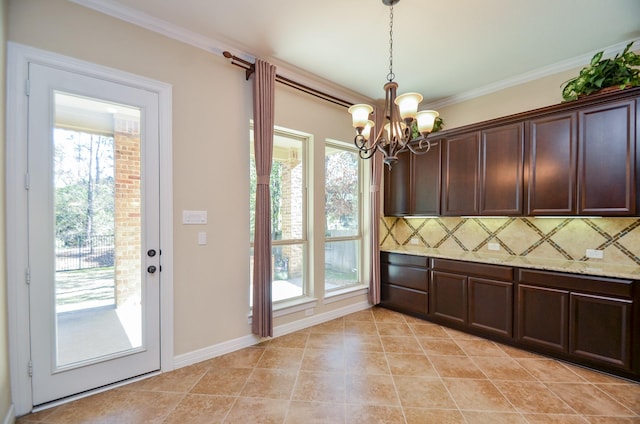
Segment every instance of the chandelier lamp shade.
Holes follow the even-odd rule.
[[[408,150],[414,154],[423,154],[428,152],[430,145],[427,137],[433,129],[438,112],[431,110],[418,111],[419,104],[424,99],[420,93],[408,93],[397,95],[398,84],[393,81],[395,77],[393,70],[393,6],[401,0],[382,0],[383,4],[390,6],[389,43],[389,73],[387,77],[388,82],[384,86],[385,93],[384,114],[384,124],[376,132],[372,132],[375,122],[369,118],[374,110],[372,106],[365,104],[357,104],[350,107],[348,111],[352,114],[353,126],[356,130],[354,142],[362,159],[369,159],[377,152],[382,153],[384,163],[391,169],[392,165],[398,160],[398,154]]]

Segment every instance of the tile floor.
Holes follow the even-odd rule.
[[[640,423],[640,385],[498,344],[381,308],[373,308],[287,335],[229,354],[53,408],[19,418],[17,424],[100,423],[331,423],[492,423]]]

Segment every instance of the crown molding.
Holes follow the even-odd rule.
[[[170,38],[215,54],[220,55],[226,50],[247,61],[254,62],[256,55],[246,51],[244,48],[232,45],[226,42],[208,37],[123,5],[113,0],[68,0],[71,2],[160,34]],[[636,38],[559,62],[456,95],[435,101],[426,106],[437,109],[466,101],[555,74],[586,65],[597,52],[604,51],[604,57],[608,57],[622,51],[629,42],[638,42],[640,38]],[[329,94],[344,98],[355,103],[362,102],[374,102],[370,98],[301,70],[291,65],[272,58],[278,68],[278,73],[311,87],[316,87]]]
[[[179,26],[123,5],[113,0],[68,0],[71,2],[146,29],[163,35],[167,37],[216,54],[221,55],[224,50],[233,50],[237,56],[249,61],[253,61],[255,57],[243,51],[238,51],[238,48],[227,43],[207,37]]]
[[[222,56],[223,51],[230,51],[236,56],[249,62],[254,62],[257,55],[247,52],[245,48],[217,39],[211,38],[123,5],[113,0],[68,0],[71,2],[137,26],[217,55]],[[331,95],[344,98],[354,103],[374,101],[367,97],[341,86],[273,58],[267,58],[277,66],[279,74],[305,85],[319,89]]]
[[[568,59],[540,68],[509,78],[472,90],[456,95],[452,96],[430,103],[429,107],[436,109],[441,108],[466,101],[536,80],[576,68],[585,66],[590,63],[593,56],[600,51],[604,51],[603,57],[607,58],[623,51],[627,44],[631,42],[639,42],[640,38],[636,38],[607,47],[603,49],[598,49],[587,53],[580,56]]]

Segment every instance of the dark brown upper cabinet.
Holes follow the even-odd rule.
[[[440,209],[441,171],[441,146],[442,144],[440,140],[432,140],[430,149],[426,154],[418,155],[412,155],[413,162],[412,167],[411,187],[413,196],[412,209],[412,215],[440,215]]]
[[[476,131],[443,140],[443,156],[442,165],[443,181],[441,208],[442,215],[477,215],[479,211],[479,185],[478,181],[480,164],[480,133]]]
[[[442,215],[522,215],[523,181],[524,130],[523,123],[517,123],[478,131],[446,139],[443,157],[443,176]]]
[[[385,216],[402,216],[409,215],[411,211],[410,202],[410,192],[411,184],[410,180],[411,170],[411,153],[407,151],[398,155],[398,160],[392,166],[391,170],[385,166],[384,180],[385,184],[384,197],[384,212]]]
[[[631,215],[636,213],[636,109],[636,100],[632,99],[593,107],[578,112],[579,133],[578,187],[578,213],[600,215]]]
[[[609,103],[567,113],[561,113],[534,119],[528,121],[527,156],[528,175],[526,215],[634,215],[636,211],[636,100],[631,100]]]
[[[391,170],[385,168],[385,185],[384,208],[385,216],[432,215],[439,215],[440,211],[441,163],[441,141],[436,139],[431,142],[431,148],[427,153],[418,155],[407,152],[398,155],[398,160],[393,166]]]
[[[485,215],[534,216],[539,215],[557,215],[638,216],[640,212],[640,125],[640,87],[594,95],[577,100],[448,130],[437,133],[439,144],[436,155],[415,156],[407,153],[385,176],[385,215],[394,216],[438,214],[448,216]]]
[[[553,215],[576,214],[577,141],[577,116],[575,112],[570,112],[533,119],[528,122],[528,134],[526,150],[528,172],[526,173],[528,177],[526,201],[526,215]]]
[[[480,200],[479,211],[480,215],[520,215],[523,211],[523,170],[524,148],[524,123],[516,123],[481,131],[481,149]]]

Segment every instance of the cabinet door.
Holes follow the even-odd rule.
[[[635,157],[636,157],[635,100],[627,100],[599,106],[579,112],[579,150],[578,173],[578,213],[583,214],[612,215],[635,215],[636,198]]]
[[[518,288],[518,313],[517,338],[519,342],[555,351],[568,352],[568,324],[569,292],[567,291],[520,284]]]
[[[441,140],[435,140],[431,142],[431,148],[426,154],[420,155],[413,155],[412,170],[413,214],[418,215],[438,215],[440,211],[441,163]]]
[[[509,282],[505,282],[469,277],[468,281],[469,299],[469,305],[468,316],[469,326],[483,331],[510,338],[513,336],[513,283]]]
[[[537,215],[576,214],[576,209],[577,118],[575,113],[567,113],[530,120],[528,124],[528,136],[526,148],[527,185],[526,194],[526,215]]]
[[[523,123],[518,123],[481,131],[480,167],[480,215],[522,215],[524,144]]]
[[[462,275],[432,271],[430,285],[430,300],[429,311],[431,316],[455,323],[460,324],[467,324],[467,277]]]
[[[590,360],[631,370],[631,319],[632,301],[582,294],[571,293],[570,300],[570,354]]]
[[[443,182],[441,207],[442,215],[477,215],[479,211],[479,156],[479,132],[475,132],[444,140],[443,151]]]
[[[398,161],[393,165],[390,171],[385,164],[384,184],[385,182],[384,197],[384,212],[385,216],[402,216],[410,214],[410,190],[411,186],[410,181],[410,169],[411,155],[409,151],[398,154]]]

